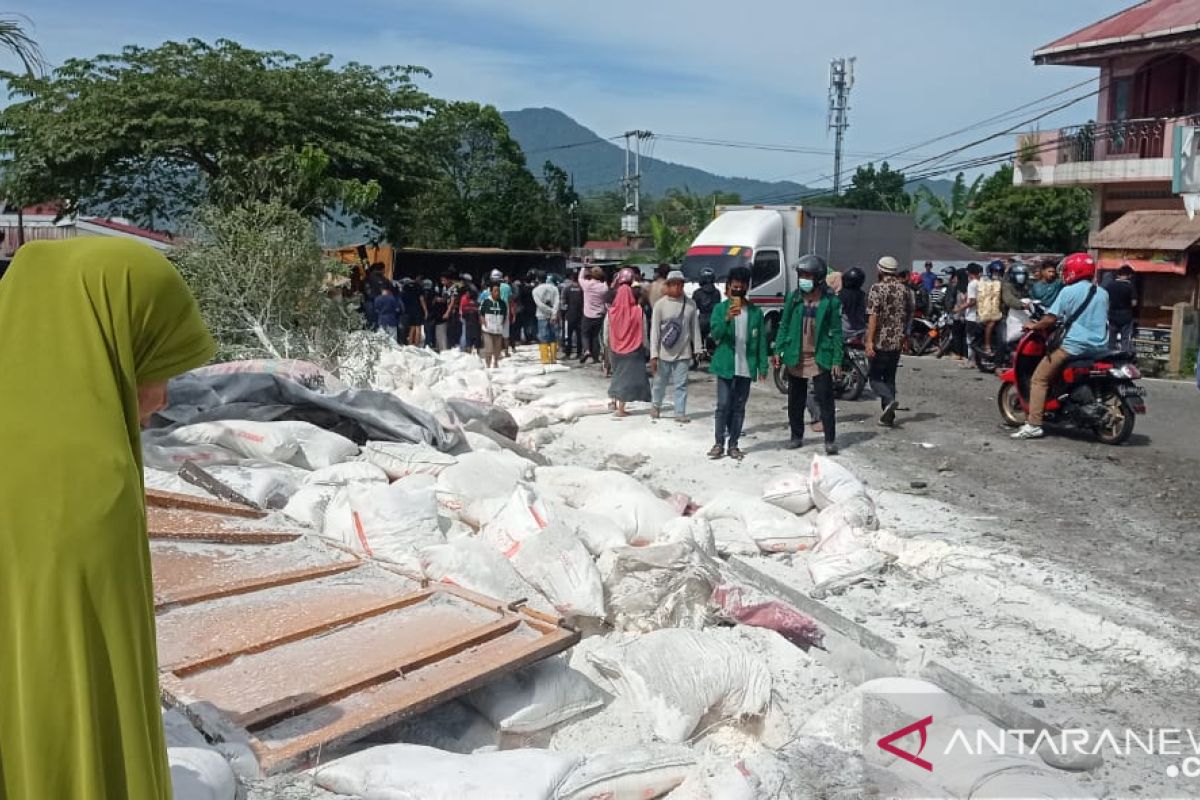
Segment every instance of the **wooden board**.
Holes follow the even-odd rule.
[[[580,636],[558,619],[448,585],[425,585],[382,563],[361,559],[338,545],[294,531],[269,528],[240,508],[235,518],[205,504],[181,506],[169,495],[148,510],[176,535],[150,541],[158,618],[160,679],[165,701],[183,711],[213,740],[243,742],[253,750],[268,774],[309,764],[319,754],[328,759],[338,747],[460,695],[488,681],[573,646]]]
[[[260,510],[216,499],[151,489],[145,491],[147,508],[166,508],[185,509],[222,514],[229,516],[256,519],[266,517],[266,513]]]

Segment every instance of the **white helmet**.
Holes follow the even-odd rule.
[[[493,269],[489,276],[491,280],[499,281],[503,279],[503,273],[498,269]]]

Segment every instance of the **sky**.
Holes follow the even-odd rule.
[[[1127,6],[1133,0],[916,0],[907,4],[886,0],[755,0],[748,2],[705,0],[440,0],[421,2],[402,0],[109,0],[10,0],[7,10],[26,15],[51,65],[70,57],[117,51],[123,44],[155,45],[165,40],[230,38],[248,46],[375,64],[417,64],[434,73],[421,87],[436,96],[489,103],[502,110],[546,106],[560,109],[604,138],[639,128],[661,134],[811,148],[821,153],[784,153],[653,140],[652,155],[727,175],[827,184],[833,139],[826,127],[828,71],[831,58],[856,56],[856,81],[851,93],[846,164],[851,167],[974,124],[1099,75],[1094,68],[1033,66],[1030,56],[1036,48]],[[938,141],[892,159],[894,167],[997,132],[1095,89],[1093,82],[1030,107],[1023,113]],[[1021,129],[1083,123],[1096,115],[1096,98],[1091,96]],[[987,154],[1015,149],[1015,134],[1002,136],[968,153]]]

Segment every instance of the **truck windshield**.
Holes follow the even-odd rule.
[[[696,246],[689,249],[682,263],[681,269],[687,281],[698,282],[701,271],[707,268],[713,270],[716,282],[724,282],[728,273],[732,268],[740,266],[749,266],[753,253],[751,248],[735,246]]]

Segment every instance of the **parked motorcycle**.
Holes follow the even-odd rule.
[[[865,338],[860,334],[849,338],[845,341],[844,354],[841,377],[833,380],[834,395],[837,399],[856,400],[861,396],[867,383],[868,364],[865,352]],[[774,383],[781,393],[787,394],[789,389],[787,368],[781,365],[773,370]]]
[[[909,333],[909,351],[912,356],[923,356],[929,353],[943,350],[940,346],[944,343],[948,347],[952,318],[944,312],[931,318],[920,315],[913,318]]]
[[[1133,433],[1136,415],[1146,413],[1145,390],[1135,382],[1142,377],[1132,353],[1118,351],[1095,356],[1070,358],[1048,394],[1045,407],[1045,423],[1089,431],[1102,443],[1119,446]],[[999,375],[1001,383],[996,402],[1005,425],[1016,428],[1025,423],[1029,405],[1030,384],[1033,373],[1046,354],[1047,334],[1042,331],[1027,331],[1018,341],[1011,366]],[[1042,316],[1040,309],[1030,316],[1035,320]]]

